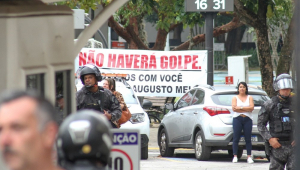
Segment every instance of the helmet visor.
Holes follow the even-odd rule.
[[[280,79],[280,80],[276,82],[276,86],[275,90],[277,91],[283,89],[293,89],[293,83],[292,79]]]

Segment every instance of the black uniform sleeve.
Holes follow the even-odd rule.
[[[110,100],[111,105],[110,106],[110,113],[112,117],[111,116],[111,121],[118,121],[120,118],[122,113],[121,108],[119,102],[115,96],[113,95],[111,95]]]
[[[83,97],[83,93],[81,90],[77,92],[76,95],[76,108],[77,110],[81,110],[83,108],[84,104],[82,101],[82,99],[84,96]]]
[[[266,126],[267,126],[268,121],[269,122],[271,112],[270,114],[270,110],[272,109],[268,109],[271,107],[272,104],[270,99],[269,101],[265,102],[265,103],[261,108],[258,114],[258,118],[257,125],[258,130],[262,136],[266,141],[269,141],[270,137],[271,139],[272,137],[269,131]]]
[[[292,127],[292,139],[294,140],[296,137],[296,125],[297,127],[296,122],[296,117],[297,117],[295,113],[294,107],[296,106],[296,103],[294,99],[292,98],[290,99],[294,102],[291,103],[292,107],[292,112],[291,110],[292,114],[291,112],[290,122]]]

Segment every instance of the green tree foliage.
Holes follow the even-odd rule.
[[[132,17],[148,18],[151,22],[156,24],[158,29],[163,29],[167,31],[170,27],[171,24],[183,23],[184,27],[189,26],[193,27],[196,23],[201,25],[205,22],[202,17],[199,13],[186,13],[184,10],[184,0],[131,0],[116,12],[117,16],[122,16],[122,19],[115,17],[119,21],[125,21],[126,24],[129,24],[128,20]],[[91,8],[95,10],[98,4],[108,5],[112,0],[67,0],[67,1],[56,3],[62,5],[67,5],[71,8],[76,8],[76,6],[87,11]]]
[[[189,26],[193,26],[196,24],[203,24],[203,20],[199,14],[200,13],[186,13],[184,10],[184,0],[131,0],[128,5],[121,8],[117,11],[118,16],[123,16],[123,21],[127,21],[126,24],[128,24],[128,20],[133,17],[137,17],[148,18],[149,21],[156,24],[156,29],[164,29],[165,31],[169,31],[170,26],[173,24],[183,23],[184,27]],[[133,9],[139,9],[137,10],[131,10]]]
[[[293,15],[294,8],[294,4],[292,0],[276,0],[272,1],[268,6],[267,16],[269,23],[268,27],[272,27],[272,25],[280,26],[281,25],[288,25]]]
[[[157,37],[153,50],[162,50],[165,45],[165,40],[168,33],[181,23],[184,25],[184,28],[188,26],[192,27],[196,24],[203,25],[205,21],[199,13],[186,13],[184,10],[184,0],[131,0],[117,11],[114,16],[113,21],[110,17],[109,25],[123,38],[130,44],[134,44],[130,47],[141,49],[151,49],[146,45],[140,45],[144,44],[139,38],[137,29],[142,28],[137,26],[146,18],[156,25],[156,29],[158,30]],[[270,46],[268,36],[268,28],[279,24],[286,27],[291,19],[293,12],[293,0],[234,0],[235,10],[232,14],[233,18],[229,23],[223,22],[227,27],[220,26],[218,30],[214,29],[214,36],[226,33],[227,32],[244,24],[248,25],[254,28],[257,35],[257,49],[259,58],[262,77],[262,81],[263,87],[271,97],[274,95],[274,91],[270,85],[273,83],[273,71],[271,59]],[[88,11],[90,8],[95,9],[99,3],[104,7],[114,0],[67,0],[69,1],[63,2],[73,8],[77,6]],[[204,41],[205,37],[204,35],[197,35],[191,39],[195,43],[199,43]],[[188,49],[189,42],[185,42],[176,49],[178,50]]]
[[[269,39],[268,34],[268,30],[271,25],[281,24],[285,27],[289,25],[288,21],[290,20],[293,12],[293,2],[289,0],[263,0],[265,1],[257,0],[234,0],[235,4],[236,10],[243,22],[253,27],[257,35],[257,44],[258,54],[260,62],[260,68],[262,76],[262,84],[263,88],[271,98],[275,93],[274,89],[269,85],[273,83],[273,71],[271,55]],[[285,45],[291,45],[290,43]],[[284,65],[288,67],[288,65]]]
[[[71,9],[75,9],[76,7],[80,7],[80,8],[85,10],[87,12],[91,9],[95,10],[96,8],[97,10],[97,5],[101,3],[101,0],[66,0],[68,1],[57,2],[53,4],[60,5],[66,5],[70,7]],[[102,0],[106,3],[108,3],[111,1],[106,0]]]
[[[165,38],[169,32],[173,30],[179,25],[183,24],[184,29],[188,26],[192,27],[196,24],[203,25],[205,21],[199,13],[186,13],[184,10],[184,0],[130,0],[113,15],[113,18],[110,18],[108,23],[111,28],[114,29],[117,34],[127,41],[129,48],[136,49],[149,49],[148,44],[139,37],[143,31],[138,29],[145,27],[140,26],[145,18],[150,18],[155,25],[158,32],[156,42],[152,50],[163,50],[166,42]],[[98,3],[104,8],[114,0],[69,0],[62,3],[68,5],[72,8],[78,7],[87,11],[89,10],[89,6],[94,10]]]

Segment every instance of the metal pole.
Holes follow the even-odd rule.
[[[108,44],[107,48],[110,49],[111,49],[111,27],[108,27]]]
[[[214,13],[212,12],[207,12],[205,15],[205,26],[206,30],[205,35],[205,48],[207,51],[207,58],[208,56],[207,63],[207,84],[212,86],[214,85],[213,83],[214,77],[213,72],[214,68],[213,67],[213,34],[213,21]]]
[[[296,102],[294,102],[296,106],[293,107],[295,107],[296,119],[296,127],[295,131],[300,128],[300,111],[299,104],[298,104],[300,101],[300,68],[299,69],[300,58],[295,56],[295,59],[294,66],[296,69]],[[300,28],[300,2],[298,1],[294,1],[296,2],[296,6],[294,14],[296,16],[295,19],[296,28],[294,30],[293,34],[296,39],[295,40],[295,54],[299,54],[300,52],[300,35],[298,32],[298,31]],[[300,167],[300,161],[296,161],[300,159],[300,149],[299,144],[300,146],[299,140],[300,142],[300,135],[299,133],[295,133],[296,135],[296,158],[295,156],[296,168],[294,169],[299,169]]]
[[[91,18],[92,22],[94,19],[95,13],[93,9],[91,9]],[[95,33],[92,38],[95,39]]]
[[[164,50],[165,51],[170,51],[169,38],[169,34],[168,32],[166,39],[166,44]]]

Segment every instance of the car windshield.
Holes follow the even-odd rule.
[[[211,97],[214,103],[218,105],[231,106],[232,102],[232,98],[237,95],[235,94],[215,94],[217,95],[212,95]],[[264,95],[254,94],[250,94],[253,98],[254,102],[254,106],[261,106],[265,103],[264,102],[270,99],[268,96]]]
[[[121,93],[123,97],[126,104],[138,104],[136,97],[135,97],[132,89],[128,86],[126,87],[125,85],[121,84],[119,86],[118,84],[116,90]]]

